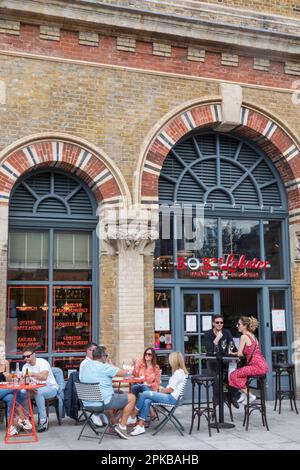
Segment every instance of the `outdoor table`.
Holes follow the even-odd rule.
[[[218,370],[219,384],[219,418],[218,427],[222,429],[230,429],[236,426],[232,423],[228,423],[224,422],[224,400],[223,381],[223,377],[224,363],[229,363],[227,362],[233,361],[238,362],[239,360],[238,356],[215,354],[217,355],[198,354],[194,354],[193,357],[201,359],[216,361]],[[211,424],[212,427],[216,427],[215,424]]]
[[[132,385],[135,384],[144,383],[144,377],[115,377],[117,378],[113,378],[112,382],[114,383],[118,383],[118,391],[120,390],[121,384],[128,384],[129,386],[129,392],[131,392]]]
[[[28,385],[22,384],[24,383],[19,384],[11,382],[2,382],[0,385],[0,389],[9,389],[14,391],[14,395],[11,412],[9,418],[8,424],[5,436],[5,443],[8,444],[17,443],[21,441],[23,443],[37,442],[38,440],[35,424],[31,400],[31,396],[30,392],[37,389],[45,386],[45,383],[31,383]],[[13,425],[15,410],[17,405],[21,407],[23,411],[26,418],[28,418],[31,423],[32,427],[32,431],[24,431],[25,433],[20,433],[13,436],[9,436],[9,429],[11,425]],[[19,403],[17,403],[17,394],[21,390],[26,390],[29,411],[25,408]],[[27,440],[23,440],[24,437]]]

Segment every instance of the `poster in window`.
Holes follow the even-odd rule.
[[[169,331],[170,329],[170,309],[168,308],[155,308],[155,331]]]
[[[55,287],[53,294],[53,350],[56,352],[65,352],[69,351],[76,352],[85,351],[87,343],[91,341],[92,325],[91,320],[92,316],[91,293],[91,287],[68,286],[62,287]]]
[[[195,315],[185,315],[186,325],[186,332],[197,332],[197,316]]]
[[[202,315],[202,332],[208,331],[208,330],[212,329],[212,316],[210,315]]]
[[[271,311],[272,321],[272,328],[273,332],[282,332],[286,331],[285,311],[284,309],[274,309]]]

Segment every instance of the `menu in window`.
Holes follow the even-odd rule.
[[[286,331],[285,311],[284,309],[274,309],[271,311],[272,319],[272,328],[273,332],[282,332]]]
[[[53,348],[55,352],[68,351],[78,352],[86,350],[86,346],[91,340],[91,327],[92,329],[91,318],[92,313],[91,306],[91,287],[71,287],[66,286],[54,288],[53,313]]]
[[[168,308],[155,308],[155,331],[169,331],[170,329],[170,309]]]

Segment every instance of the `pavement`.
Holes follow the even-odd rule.
[[[245,431],[242,425],[243,409],[233,409],[235,427],[231,429],[223,429],[218,432],[212,429],[212,437],[209,437],[206,420],[202,418],[199,432],[195,423],[193,433],[189,435],[191,416],[191,405],[183,405],[176,411],[176,415],[182,423],[185,429],[185,435],[181,436],[173,426],[168,424],[158,435],[152,437],[151,432],[156,421],[147,429],[146,433],[127,440],[122,439],[117,436],[105,435],[100,446],[97,440],[85,439],[77,440],[82,425],[76,425],[74,421],[69,418],[64,418],[62,426],[58,425],[55,415],[50,413],[50,425],[48,431],[38,434],[39,441],[35,443],[17,443],[13,445],[4,443],[4,436],[5,428],[4,423],[0,424],[0,450],[113,450],[117,451],[128,450],[239,450],[300,450],[300,416],[290,410],[289,401],[283,401],[281,415],[273,411],[274,402],[267,402],[267,416],[269,427],[269,432],[263,427],[260,414],[256,412],[251,415],[249,430]],[[225,414],[225,422],[230,422],[229,416]],[[300,410],[300,402],[297,406]]]

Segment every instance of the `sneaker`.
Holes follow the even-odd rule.
[[[26,431],[28,431],[32,430],[32,425],[30,421],[26,418],[22,420],[20,417],[17,422],[18,426],[22,429]]]
[[[256,396],[251,393],[249,395],[249,405],[256,400]],[[247,405],[247,396],[245,396],[244,400],[241,402],[239,403],[242,405]]]
[[[132,425],[136,424],[137,420],[136,416],[135,418],[132,418],[130,415],[127,421],[127,425]]]
[[[106,415],[104,413],[100,415],[100,419],[101,419],[104,425],[110,424],[109,423],[109,421]]]
[[[38,425],[37,431],[39,432],[43,432],[49,429],[48,428],[49,423],[47,418],[46,421],[42,422]]]
[[[13,425],[11,425],[8,430],[8,436],[11,437],[18,434],[19,432],[17,428]]]
[[[241,392],[241,394],[238,400],[237,399],[237,403],[241,403],[242,405],[242,403],[246,398],[246,394],[243,392]]]
[[[130,438],[130,437],[127,433],[126,429],[121,428],[120,424],[116,424],[118,425],[115,425],[114,429],[121,438],[129,440]]]
[[[142,434],[146,432],[144,426],[137,425],[130,434],[130,435],[135,436]]]
[[[95,414],[91,416],[91,419],[95,425],[95,426],[102,427],[103,425],[103,423],[99,415],[95,415]]]

